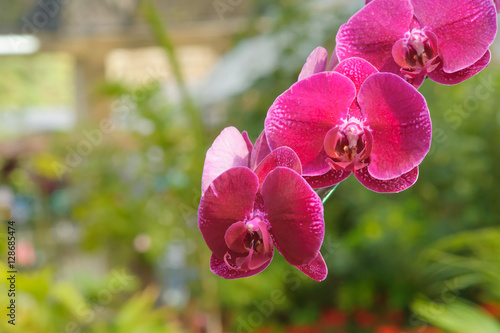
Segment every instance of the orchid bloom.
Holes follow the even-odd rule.
[[[302,79],[293,85],[275,100],[268,112],[265,122],[265,130],[270,148],[275,149],[282,146],[287,146],[293,149],[301,160],[304,177],[314,189],[333,185],[345,179],[352,173],[365,187],[376,192],[399,192],[413,185],[418,176],[418,166],[430,149],[431,137],[431,121],[425,99],[415,88],[393,73],[380,73],[368,62],[360,58],[350,58],[339,63],[334,70],[324,72],[326,64],[323,60],[327,50],[319,48],[309,57],[301,73]],[[318,61],[321,65],[313,66]]]
[[[495,6],[492,0],[371,0],[345,24],[341,26],[336,38],[336,52],[340,61],[353,57],[359,57],[371,62],[379,71],[396,73],[418,88],[422,84],[426,76],[438,83],[449,85],[457,84],[475,75],[488,65],[490,58],[489,48],[495,37],[497,30],[497,22]]]
[[[263,132],[253,148],[246,133],[242,134],[234,127],[229,127],[223,130],[207,153],[202,182],[203,193],[198,212],[198,226],[212,254],[210,262],[211,269],[215,274],[228,279],[240,278],[254,275],[265,269],[271,261],[275,246],[288,262],[313,279],[319,281],[326,279],[327,269],[324,260],[319,252],[324,236],[323,206],[319,197],[301,176],[301,164],[296,154],[289,147],[282,147],[270,152]]]

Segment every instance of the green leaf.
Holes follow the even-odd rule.
[[[469,333],[473,332],[490,333],[500,333],[500,324],[491,316],[486,312],[478,308],[472,304],[462,299],[456,299],[452,300],[448,303],[439,303],[431,301],[422,296],[414,301],[411,308],[417,314],[426,321],[434,325],[449,331],[460,333]]]

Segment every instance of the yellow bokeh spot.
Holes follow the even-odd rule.
[[[380,226],[380,225],[373,221],[370,221],[366,223],[365,228],[365,232],[367,237],[373,239],[380,239],[382,235],[382,230]]]
[[[52,179],[58,179],[57,169],[54,168],[54,164],[61,163],[61,159],[57,156],[53,154],[47,153],[41,153],[35,156],[34,156],[32,161],[34,169],[35,169],[36,173],[47,178]]]

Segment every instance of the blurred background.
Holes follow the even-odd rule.
[[[206,151],[223,128],[231,125],[246,131],[254,141],[262,130],[266,112],[276,97],[294,83],[307,56],[318,45],[333,51],[337,28],[365,4],[363,0],[209,0],[40,0],[0,1],[0,210],[2,225],[0,232],[0,270],[7,273],[7,220],[15,220],[17,261],[16,326],[9,325],[5,317],[9,280],[0,279],[1,332],[56,333],[254,332],[375,333],[427,332],[500,333],[500,81],[500,42],[493,44],[491,65],[469,81],[449,88],[426,81],[421,89],[428,102],[433,122],[433,147],[421,166],[417,185],[399,194],[377,194],[366,189],[352,177],[341,184],[325,205],[326,235],[322,251],[329,269],[329,277],[321,284],[307,278],[277,254],[268,269],[256,276],[229,282],[209,272],[209,252],[196,226],[201,174]]]

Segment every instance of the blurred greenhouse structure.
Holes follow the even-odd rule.
[[[206,151],[223,128],[233,125],[255,140],[262,130],[266,113],[274,99],[294,83],[306,58],[315,47],[322,46],[332,52],[338,27],[366,3],[362,0],[251,0],[28,0],[12,1],[0,0],[0,247],[0,270],[7,273],[7,221],[14,220],[16,229],[17,305],[16,326],[9,324],[3,311],[0,332],[66,332],[99,333],[164,332],[208,333],[231,332],[392,333],[415,332],[500,333],[500,148],[500,41],[494,41],[491,64],[477,76],[457,86],[439,86],[426,81],[420,90],[426,97],[433,120],[432,149],[421,165],[416,185],[398,194],[380,194],[369,191],[351,177],[342,183],[325,205],[326,234],[322,249],[330,274],[322,283],[310,280],[278,255],[264,272],[245,279],[225,280],[214,275],[209,268],[210,253],[197,227],[201,175]],[[8,305],[8,280],[0,279],[0,307]]]

